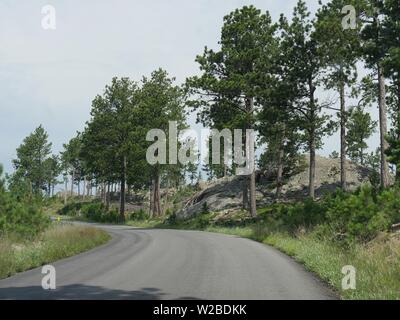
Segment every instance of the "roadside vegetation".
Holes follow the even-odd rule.
[[[49,199],[43,199],[39,196],[29,192],[25,192],[23,188],[15,189],[11,191],[6,190],[5,185],[5,180],[2,175],[2,168],[0,165],[0,279],[7,277],[17,272],[23,271],[73,255],[93,248],[108,241],[109,235],[105,232],[91,227],[71,225],[58,222],[51,222],[50,216],[45,213],[44,207],[49,206],[50,208],[59,202]]]
[[[0,237],[0,279],[5,278],[14,274],[56,261],[63,258],[69,257],[88,250],[105,243],[109,240],[110,236],[104,231],[92,227],[71,225],[72,224],[58,224],[50,227],[31,238],[27,239],[15,234],[4,235]]]

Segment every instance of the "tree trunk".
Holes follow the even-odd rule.
[[[107,183],[107,188],[105,192],[106,193],[105,198],[106,196],[106,210],[108,211],[110,208],[110,191],[111,185],[110,187],[110,182]]]
[[[74,187],[74,185],[75,173],[73,169],[71,176],[71,197],[73,197]]]
[[[395,130],[396,128],[397,134],[397,139],[400,140],[400,77],[397,82],[397,93],[396,91],[397,98],[396,117]],[[399,183],[400,181],[400,169],[399,167],[398,169],[396,165],[396,175],[395,178],[397,183]]]
[[[364,148],[361,148],[359,153],[360,161],[360,165],[363,166],[364,166]]]
[[[378,64],[378,70],[379,98],[379,113],[380,135],[381,159],[381,187],[385,188],[389,186],[389,170],[385,152],[388,148],[388,144],[384,136],[387,134],[387,116],[386,95],[385,80],[382,68],[380,64]]]
[[[276,200],[279,200],[281,195],[282,189],[283,168],[283,164],[284,150],[283,141],[280,141],[279,149],[278,153],[277,166],[277,171],[276,186],[277,184],[276,191]]]
[[[161,216],[162,214],[160,200],[160,177],[158,173],[155,175],[154,182],[154,193],[153,191],[154,199],[153,208],[155,217],[156,216]]]
[[[310,155],[309,174],[309,195],[313,200],[315,197],[315,160],[316,156],[315,145],[315,138],[313,137],[314,138],[310,138],[309,146],[310,150]]]
[[[256,173],[254,169],[252,173],[250,176],[250,186],[249,190],[250,196],[250,213],[251,217],[255,217],[257,216],[256,199],[256,177]]]
[[[315,164],[316,154],[315,129],[316,131],[315,124],[316,111],[315,108],[315,97],[314,99],[315,88],[312,82],[312,78],[309,81],[310,105],[310,115],[309,122],[310,120],[309,141],[309,162],[310,160],[309,167],[309,197],[315,200]]]
[[[340,151],[340,156],[341,178],[341,187],[343,191],[347,191],[347,183],[346,148],[346,121],[347,115],[346,117],[345,94],[345,88],[342,82],[339,89],[340,93]]]
[[[124,155],[123,162],[123,166],[121,178],[121,182],[120,199],[120,218],[121,222],[125,221],[125,204],[126,196],[125,198],[126,180],[126,169],[127,165],[126,158]]]
[[[400,77],[397,83],[397,106],[396,123],[396,128],[400,128]],[[399,131],[397,137],[400,141],[400,129]]]
[[[249,207],[248,190],[249,186],[249,178],[248,176],[244,176],[243,183],[243,193],[242,200],[243,198],[242,208],[245,210],[247,210]]]
[[[65,185],[64,196],[64,205],[68,204],[67,203],[67,194],[68,190],[67,192],[68,187],[68,183],[67,176],[65,176],[65,180],[64,181]]]
[[[255,180],[256,180],[255,164],[254,145],[255,143],[253,134],[249,136],[249,141],[247,141],[249,148],[245,148],[250,152],[247,156],[248,161],[252,163],[248,166],[253,169],[250,175],[249,180],[249,201],[250,217],[257,217],[256,198],[256,184]],[[247,100],[247,112],[252,115],[254,111],[254,98],[250,96]],[[248,124],[249,129],[253,129],[253,123]]]
[[[87,192],[86,187],[86,176],[84,176],[83,189],[83,201],[85,199],[86,193]]]
[[[153,205],[154,199],[154,182],[152,179],[151,184],[149,190],[149,213],[152,218],[154,215],[154,203]]]
[[[89,180],[87,182],[87,188],[86,193],[87,197],[90,197],[91,196],[92,188],[92,182],[93,181]]]
[[[168,204],[168,197],[170,185],[169,179],[167,179],[166,184],[166,192],[165,197],[163,202],[164,204],[162,208],[163,212],[166,213],[166,211],[169,209]]]

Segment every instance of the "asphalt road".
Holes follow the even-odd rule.
[[[0,299],[234,299],[335,299],[335,295],[323,284],[290,258],[271,247],[246,239],[226,235],[193,231],[136,229],[123,226],[100,226],[112,235],[112,240],[107,244],[82,254],[53,263],[56,270],[56,290],[44,290],[41,286],[42,275],[40,267],[0,281]]]

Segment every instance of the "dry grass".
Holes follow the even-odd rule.
[[[60,224],[52,226],[35,239],[31,241],[16,240],[10,236],[9,237],[0,239],[0,278],[4,278],[16,273],[40,266],[67,257],[77,254],[95,247],[108,241],[110,236],[104,231],[91,227],[66,224]]]

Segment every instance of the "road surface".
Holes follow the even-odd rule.
[[[155,229],[139,229],[123,226],[105,226],[100,226],[112,235],[110,242],[93,250],[53,263],[56,270],[56,290],[43,290],[41,284],[42,276],[40,267],[0,281],[0,299],[234,299],[336,299],[335,295],[328,288],[289,257],[272,248],[250,240],[232,236],[205,232]]]

